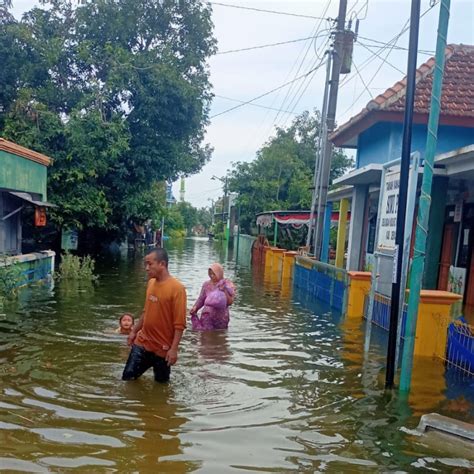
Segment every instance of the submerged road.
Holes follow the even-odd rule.
[[[430,363],[415,368],[417,379],[409,402],[383,392],[385,333],[374,328],[374,345],[366,361],[363,356],[363,326],[359,323],[349,323],[305,295],[295,294],[250,269],[236,268],[217,244],[198,239],[189,239],[170,247],[170,269],[188,288],[189,308],[198,294],[210,263],[219,261],[225,264],[226,276],[235,281],[238,298],[232,310],[229,330],[211,333],[185,332],[178,364],[173,370],[170,385],[154,384],[151,371],[136,382],[124,383],[119,379],[128,351],[124,337],[110,333],[122,312],[140,313],[144,299],[145,284],[142,258],[127,256],[98,261],[99,283],[94,286],[61,281],[52,289],[41,285],[22,291],[18,302],[6,305],[0,314],[0,471],[34,472],[187,472],[196,471],[221,473],[234,471],[297,472],[364,472],[432,470],[442,472],[456,468],[474,468],[474,453],[458,444],[416,437],[412,432],[422,414],[434,411],[464,420],[473,419],[472,388],[469,381],[452,381],[443,374],[443,367]]]

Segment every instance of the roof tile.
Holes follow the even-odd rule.
[[[445,52],[446,58],[441,101],[441,116],[446,117],[450,116],[470,118],[474,118],[474,45],[456,45],[447,45]],[[350,128],[365,117],[372,110],[392,112],[403,112],[405,107],[406,83],[406,76],[403,79],[369,102],[366,107],[354,117],[337,129],[332,135],[333,139],[340,133]],[[430,109],[432,84],[435,59],[431,58],[417,69],[417,73],[414,112],[418,114],[428,114]]]

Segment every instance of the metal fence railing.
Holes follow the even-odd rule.
[[[388,331],[390,323],[391,298],[381,294],[375,293],[374,297],[374,301],[372,319],[372,324],[380,327]],[[405,331],[406,320],[407,312],[407,305],[405,302],[404,304],[402,316],[401,327],[400,333],[403,335]],[[365,307],[364,316],[366,319],[369,305],[369,295],[367,295],[365,299]]]
[[[304,290],[318,299],[328,304],[339,311],[344,312],[346,308],[348,284],[349,281],[347,271],[343,269],[331,265],[316,261],[308,257],[302,256],[298,256],[296,260],[294,278],[294,285]]]
[[[450,323],[445,322],[448,327],[446,351],[443,359],[447,366],[457,369],[470,376],[474,376],[474,326],[470,325],[462,317]],[[390,322],[390,311],[391,299],[383,295],[375,293],[372,318],[372,324],[380,327],[388,331]],[[400,333],[402,340],[405,329],[407,309],[407,305],[405,303],[402,319],[402,325]],[[367,296],[365,300],[365,315],[367,315],[369,297]]]
[[[449,324],[448,333],[448,338],[446,356],[446,362],[449,367],[453,367],[471,376],[474,376],[474,326],[470,325],[462,318],[461,318]]]

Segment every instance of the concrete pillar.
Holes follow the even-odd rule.
[[[371,273],[369,272],[350,271],[349,274],[350,281],[349,282],[346,318],[362,318],[364,315],[365,297],[369,294],[371,285]]]
[[[351,270],[358,271],[363,250],[362,248],[363,234],[365,222],[365,212],[368,196],[368,188],[365,184],[360,186],[354,186],[352,200],[348,251],[347,270]]]
[[[335,266],[339,268],[343,268],[344,260],[345,246],[347,226],[347,214],[349,207],[349,200],[344,198],[345,199],[341,199],[339,209],[339,217],[337,237],[336,254]]]
[[[446,206],[448,185],[449,178],[440,176],[434,176],[431,196],[432,200],[430,209],[429,224],[426,248],[426,256],[423,280],[423,289],[437,289],[437,286],[441,253]]]
[[[296,258],[297,252],[295,251],[288,251],[284,253],[283,259],[282,280],[287,280],[292,279],[294,271],[295,260]]]
[[[332,202],[328,202],[325,210],[323,231],[321,253],[321,261],[325,263],[329,263],[329,248],[331,224],[332,208],[333,207]]]
[[[420,295],[420,302],[417,321],[414,351],[415,356],[437,357],[444,360],[446,352],[448,327],[451,322],[451,306],[458,301],[462,299],[463,296],[444,291],[428,290],[421,290]]]

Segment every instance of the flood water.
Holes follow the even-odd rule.
[[[385,333],[374,330],[372,349],[367,359],[363,354],[363,324],[349,322],[301,294],[296,294],[250,269],[236,267],[217,245],[194,238],[169,247],[171,272],[186,284],[190,308],[206,276],[209,262],[224,262],[227,275],[235,281],[238,291],[228,331],[201,334],[187,331],[183,338],[178,364],[173,369],[169,385],[154,384],[151,370],[135,383],[119,380],[128,351],[124,337],[111,333],[121,312],[140,313],[144,301],[145,283],[142,259],[131,255],[98,261],[99,282],[96,286],[59,283],[52,289],[40,285],[22,292],[18,302],[7,305],[0,313],[0,471],[47,472],[217,472],[360,472],[412,471],[467,472],[474,467],[474,451],[463,443],[439,439],[434,435],[419,438],[413,431],[423,413],[435,412],[473,422],[474,380],[464,380],[456,374],[445,375],[443,366],[430,361],[415,364],[416,382],[408,402],[383,390]]]

